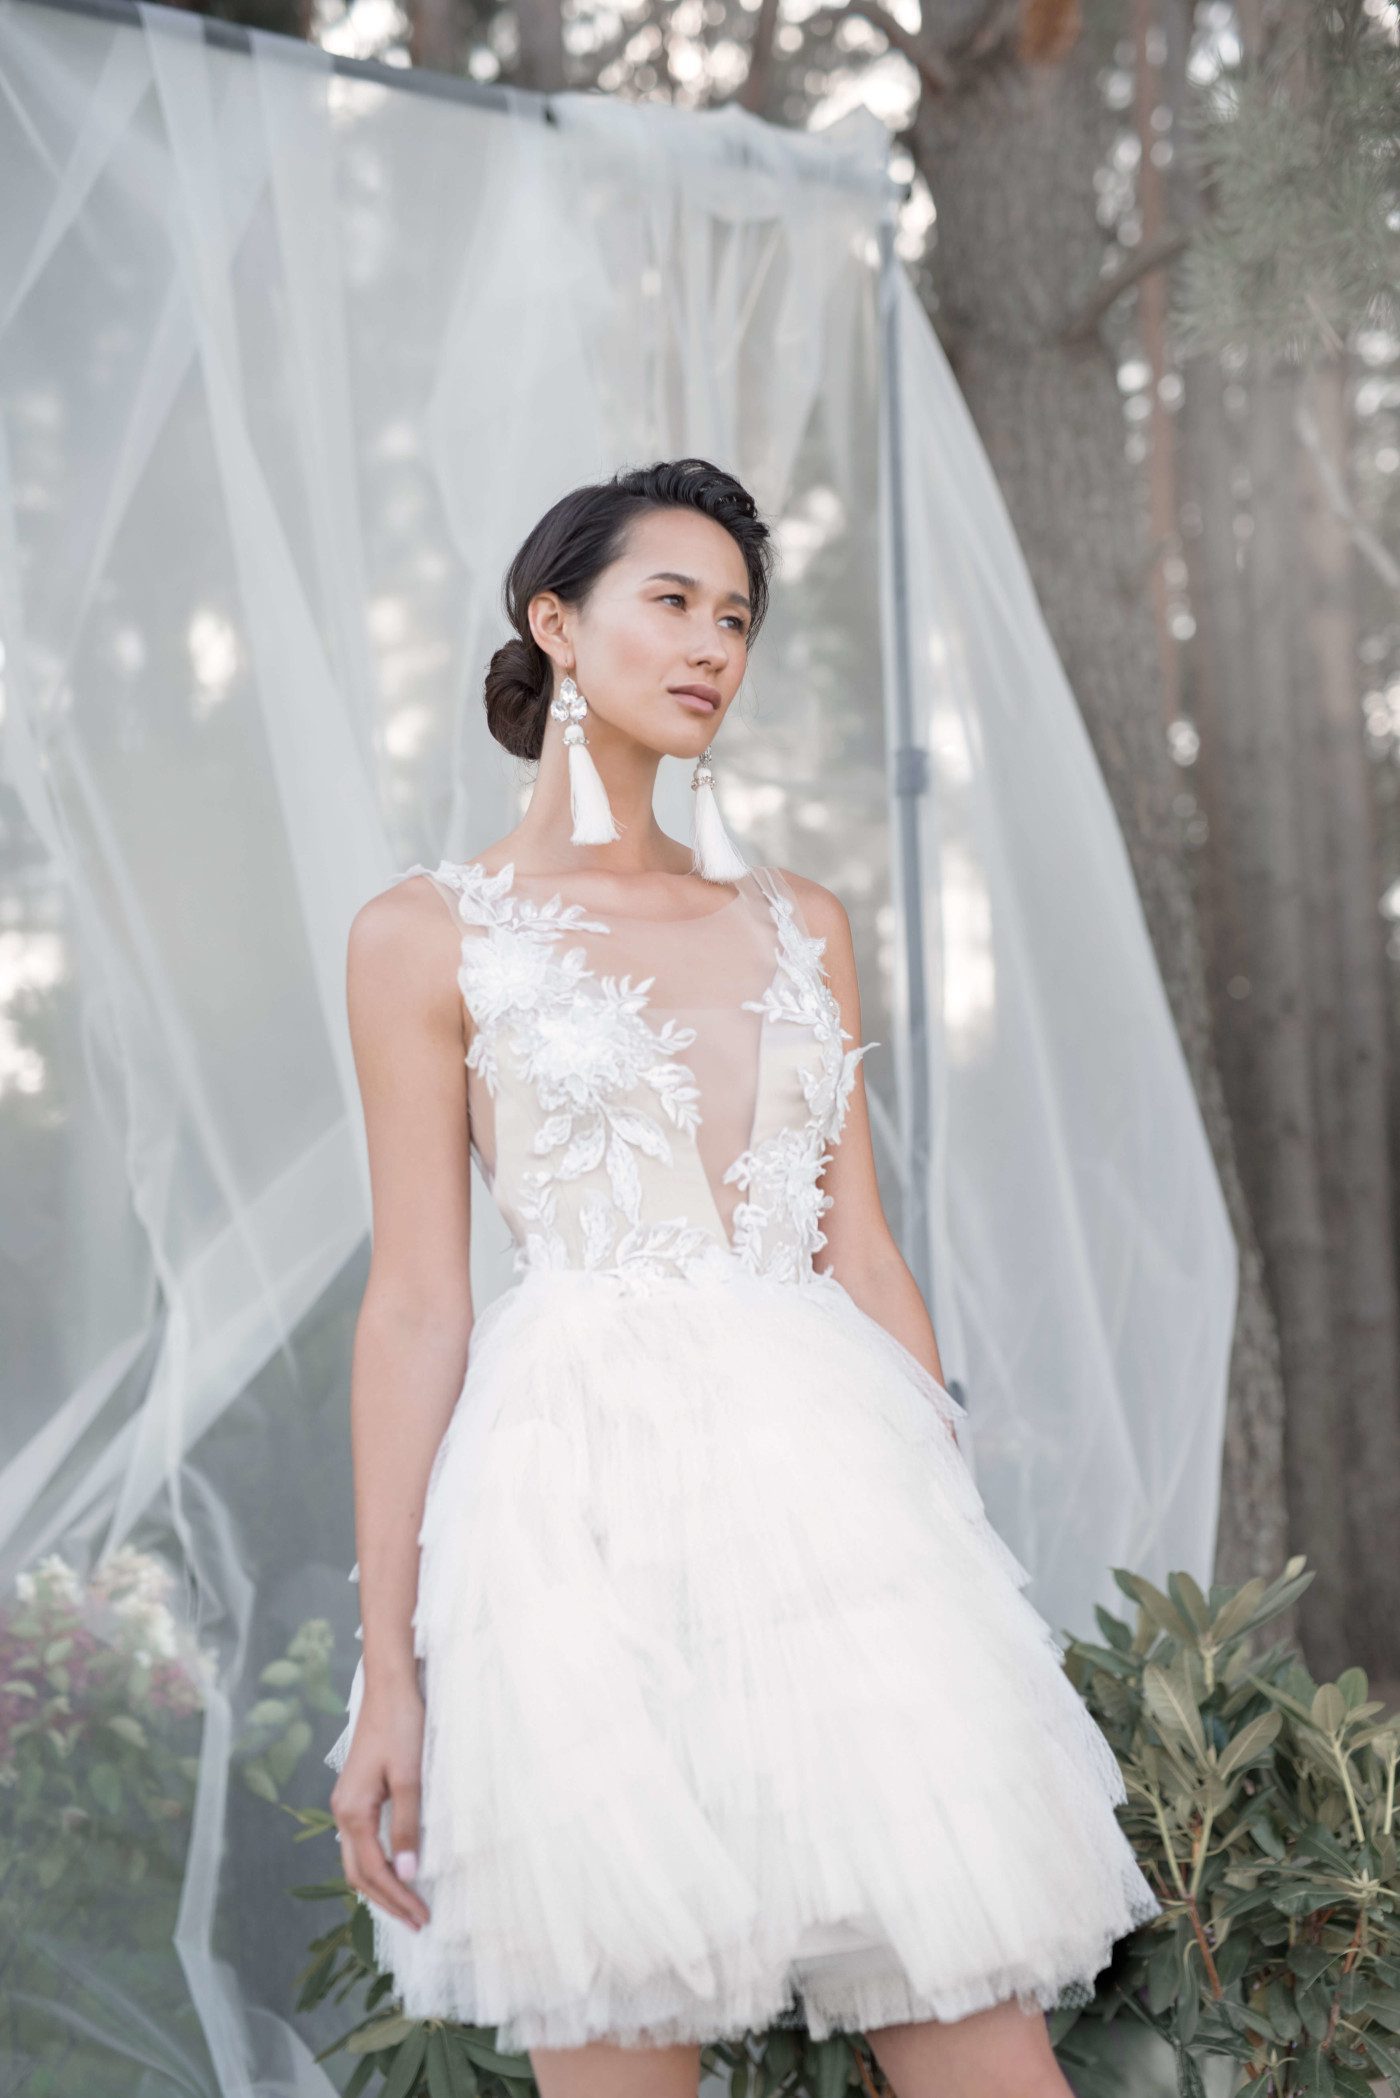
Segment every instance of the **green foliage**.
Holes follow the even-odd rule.
[[[173,1941],[193,1801],[199,1728],[212,1669],[169,1606],[174,1577],[158,1558],[125,1545],[85,1580],[57,1553],[20,1575],[0,1614],[0,2058],[15,2065],[33,2098],[101,2091],[108,2098],[160,2088],[198,2092],[212,2087]]]
[[[312,1619],[299,1627],[283,1655],[264,1666],[258,1680],[270,1693],[251,1707],[236,1752],[243,1781],[259,1796],[275,1803],[314,1739],[313,1713],[343,1718],[345,1704],[332,1685],[330,1664],[335,1636],[327,1619]]]
[[[1360,323],[1395,327],[1400,314],[1400,49],[1359,0],[1344,3],[1309,11],[1262,65],[1225,72],[1202,89],[1184,127],[1182,149],[1204,184],[1210,208],[1175,274],[1174,331],[1180,352],[1243,345],[1265,366],[1280,359],[1303,362],[1332,353]]]
[[[126,1544],[84,1577],[55,1552],[21,1575],[0,1611],[0,2059],[14,2064],[32,2098],[121,2098],[155,2089],[208,2094],[216,2084],[174,1942],[193,1812],[200,1734],[216,1670],[213,1655],[199,1646],[172,1606],[175,1576],[159,1557]],[[331,1683],[332,1628],[319,1618],[300,1626],[285,1652],[260,1673],[265,1695],[254,1705],[235,1753],[247,1784],[259,1797],[276,1800],[313,1740],[312,1714],[344,1715]]]
[[[1294,1653],[1280,1643],[1253,1655],[1255,1634],[1291,1605],[1312,1578],[1299,1555],[1270,1585],[1261,1579],[1204,1594],[1188,1574],[1171,1574],[1165,1594],[1136,1574],[1115,1568],[1116,1584],[1138,1605],[1135,1627],[1099,1609],[1104,1644],[1072,1640],[1064,1658],[1067,1671],[1116,1751],[1129,1795],[1119,1815],[1165,1914],[1119,1943],[1091,2004],[1053,2035],[1061,2045],[1073,2025],[1127,2014],[1152,2026],[1176,2053],[1183,2098],[1201,2088],[1199,2062],[1212,2055],[1238,2064],[1240,2098],[1283,2098],[1289,2093],[1370,2095],[1373,2078],[1400,2078],[1400,1955],[1395,1800],[1400,1725],[1368,1696],[1364,1671],[1350,1667],[1333,1683],[1316,1685]],[[1066,2053],[1092,2063],[1096,2051],[1082,2030]],[[1078,2076],[1083,2098],[1117,2087]]]

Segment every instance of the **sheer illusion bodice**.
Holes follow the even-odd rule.
[[[582,1267],[643,1281],[737,1263],[751,1272],[797,1282],[810,1278],[830,1198],[819,1182],[842,1130],[857,1064],[874,1042],[851,1047],[821,961],[826,941],[809,933],[790,884],[776,868],[757,867],[730,886],[694,882],[709,908],[677,922],[593,908],[587,871],[569,879],[565,898],[557,877],[519,875],[510,861],[491,874],[478,862],[441,862],[435,871],[418,864],[397,879],[426,875],[458,920],[462,933],[459,981],[468,1019],[467,1088],[474,1154],[516,1242],[515,1268]]]

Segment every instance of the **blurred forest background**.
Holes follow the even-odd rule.
[[[820,128],[859,101],[887,122],[907,191],[900,246],[981,431],[1116,807],[1232,1211],[1243,1260],[1216,1576],[1241,1581],[1303,1551],[1317,1574],[1296,1620],[1310,1666],[1321,1675],[1353,1662],[1400,1679],[1400,255],[1400,6],[1383,0],[951,0],[831,7],[800,0],[576,0],[221,0],[203,12],[308,39],[343,55],[545,91],[568,88],[701,109],[735,101],[777,125]]]

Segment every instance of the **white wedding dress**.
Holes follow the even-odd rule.
[[[703,913],[665,924],[590,908],[587,873],[568,884],[448,862],[396,877],[429,879],[459,920],[473,1150],[516,1242],[516,1279],[477,1316],[464,1385],[432,1468],[422,1526],[415,1637],[426,1712],[418,1882],[432,1919],[419,1933],[371,1904],[376,1948],[407,2013],[495,2026],[503,2048],[718,2039],[801,2017],[814,2037],[915,2018],[955,2019],[1013,1995],[1027,2008],[1086,2001],[1116,1939],[1161,1911],[1112,1809],[1126,1797],[1116,1757],[1062,1668],[1056,1637],[1022,1592],[1030,1575],[993,1528],[953,1431],[965,1409],[812,1258],[825,1243],[820,1175],[841,1132],[861,1046],[847,1049],[821,953],[780,870],[756,868],[724,892],[696,878]],[[362,1663],[330,1765],[343,1765],[363,1695]]]

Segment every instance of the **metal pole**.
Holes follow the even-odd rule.
[[[509,117],[527,116],[555,126],[561,121],[549,92],[502,83],[488,83],[420,66],[388,64],[327,51],[324,47],[278,31],[259,30],[212,15],[196,15],[204,42],[214,47],[251,55],[254,35],[266,46],[286,46],[289,54],[313,51],[331,72],[396,90],[488,109]],[[179,14],[183,25],[192,20],[189,11],[148,0],[138,7],[137,0],[23,0],[28,4],[124,24],[142,32],[144,12],[158,16]],[[857,191],[883,187],[884,178],[879,169],[856,168],[833,154],[830,165],[824,165],[820,154],[807,154],[792,167],[794,178]],[[743,135],[733,133],[718,142],[720,154],[731,166],[763,168],[763,162]],[[770,131],[783,130],[756,117],[749,121]],[[567,94],[591,93],[601,95],[601,90],[567,90]],[[812,134],[792,134],[810,141]]]
[[[907,1175],[901,1250],[927,1303],[932,1310],[931,1163],[931,1023],[925,959],[920,798],[930,790],[928,750],[917,742],[912,668],[903,443],[904,438],[896,295],[900,265],[895,243],[899,186],[892,185],[879,228],[879,306],[882,382],[880,413],[880,453],[886,558],[882,566],[888,766],[893,829],[892,888],[902,945],[900,1106]]]
[[[251,54],[254,33],[266,43],[316,50],[334,73],[403,91],[490,108],[502,114],[530,113],[551,124],[556,120],[547,95],[537,91],[494,84],[420,67],[390,65],[331,52],[280,31],[251,31],[247,25],[208,15],[198,15],[201,33],[208,46]],[[25,0],[28,4],[124,24],[138,31],[143,31],[142,10],[134,0]],[[158,15],[179,13],[188,21],[186,10],[154,4],[148,10]]]

